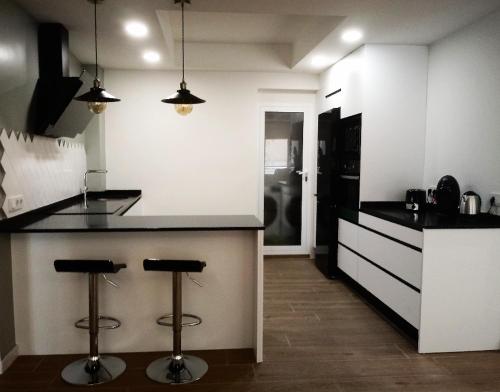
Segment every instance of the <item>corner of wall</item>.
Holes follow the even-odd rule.
[[[3,362],[8,354],[12,351],[16,344],[15,334],[14,315],[13,292],[12,277],[11,238],[10,234],[0,234],[0,307],[1,311],[0,324],[0,361]]]

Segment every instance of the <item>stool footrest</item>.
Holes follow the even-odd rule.
[[[191,314],[187,314],[183,313],[182,315],[183,319],[186,318],[192,319],[195,321],[187,322],[182,322],[182,326],[184,327],[189,326],[196,326],[202,323],[202,319],[198,316]],[[172,327],[173,326],[173,314],[165,314],[157,319],[157,324],[163,326],[168,326]],[[172,320],[172,321],[168,321],[168,320]]]
[[[99,316],[99,328],[102,329],[114,329],[119,328],[121,325],[121,321],[115,318],[104,316]],[[89,329],[89,317],[85,317],[75,322],[74,326],[77,328],[82,329]],[[105,322],[101,324],[101,321]]]

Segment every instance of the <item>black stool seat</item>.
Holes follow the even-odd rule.
[[[181,272],[202,272],[207,263],[202,261],[192,260],[171,260],[149,259],[144,259],[143,266],[145,271],[158,271]]]
[[[80,260],[71,259],[67,260],[55,260],[54,263],[55,270],[58,272],[68,272],[91,273],[117,273],[120,269],[126,268],[126,264],[116,264],[109,260]]]

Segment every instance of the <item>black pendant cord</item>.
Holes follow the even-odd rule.
[[[95,79],[98,79],[98,46],[97,27],[97,0],[94,0],[94,21],[95,41]]]
[[[181,0],[181,5],[182,25],[182,82],[185,83],[185,54],[184,42],[185,38],[184,34],[184,0]]]

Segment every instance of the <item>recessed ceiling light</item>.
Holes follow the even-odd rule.
[[[363,34],[360,30],[354,29],[349,29],[351,30],[346,30],[342,35],[342,40],[349,43],[353,43],[358,41],[362,39],[363,35]]]
[[[159,62],[161,57],[159,53],[155,51],[147,51],[143,53],[143,58],[146,62],[151,63],[157,63]]]
[[[125,30],[129,36],[136,38],[143,38],[147,36],[149,32],[148,28],[144,23],[135,21],[130,21],[125,24]]]
[[[324,67],[330,65],[330,61],[327,57],[319,55],[316,56],[314,56],[311,60],[311,64],[315,67],[319,67],[317,68]]]

